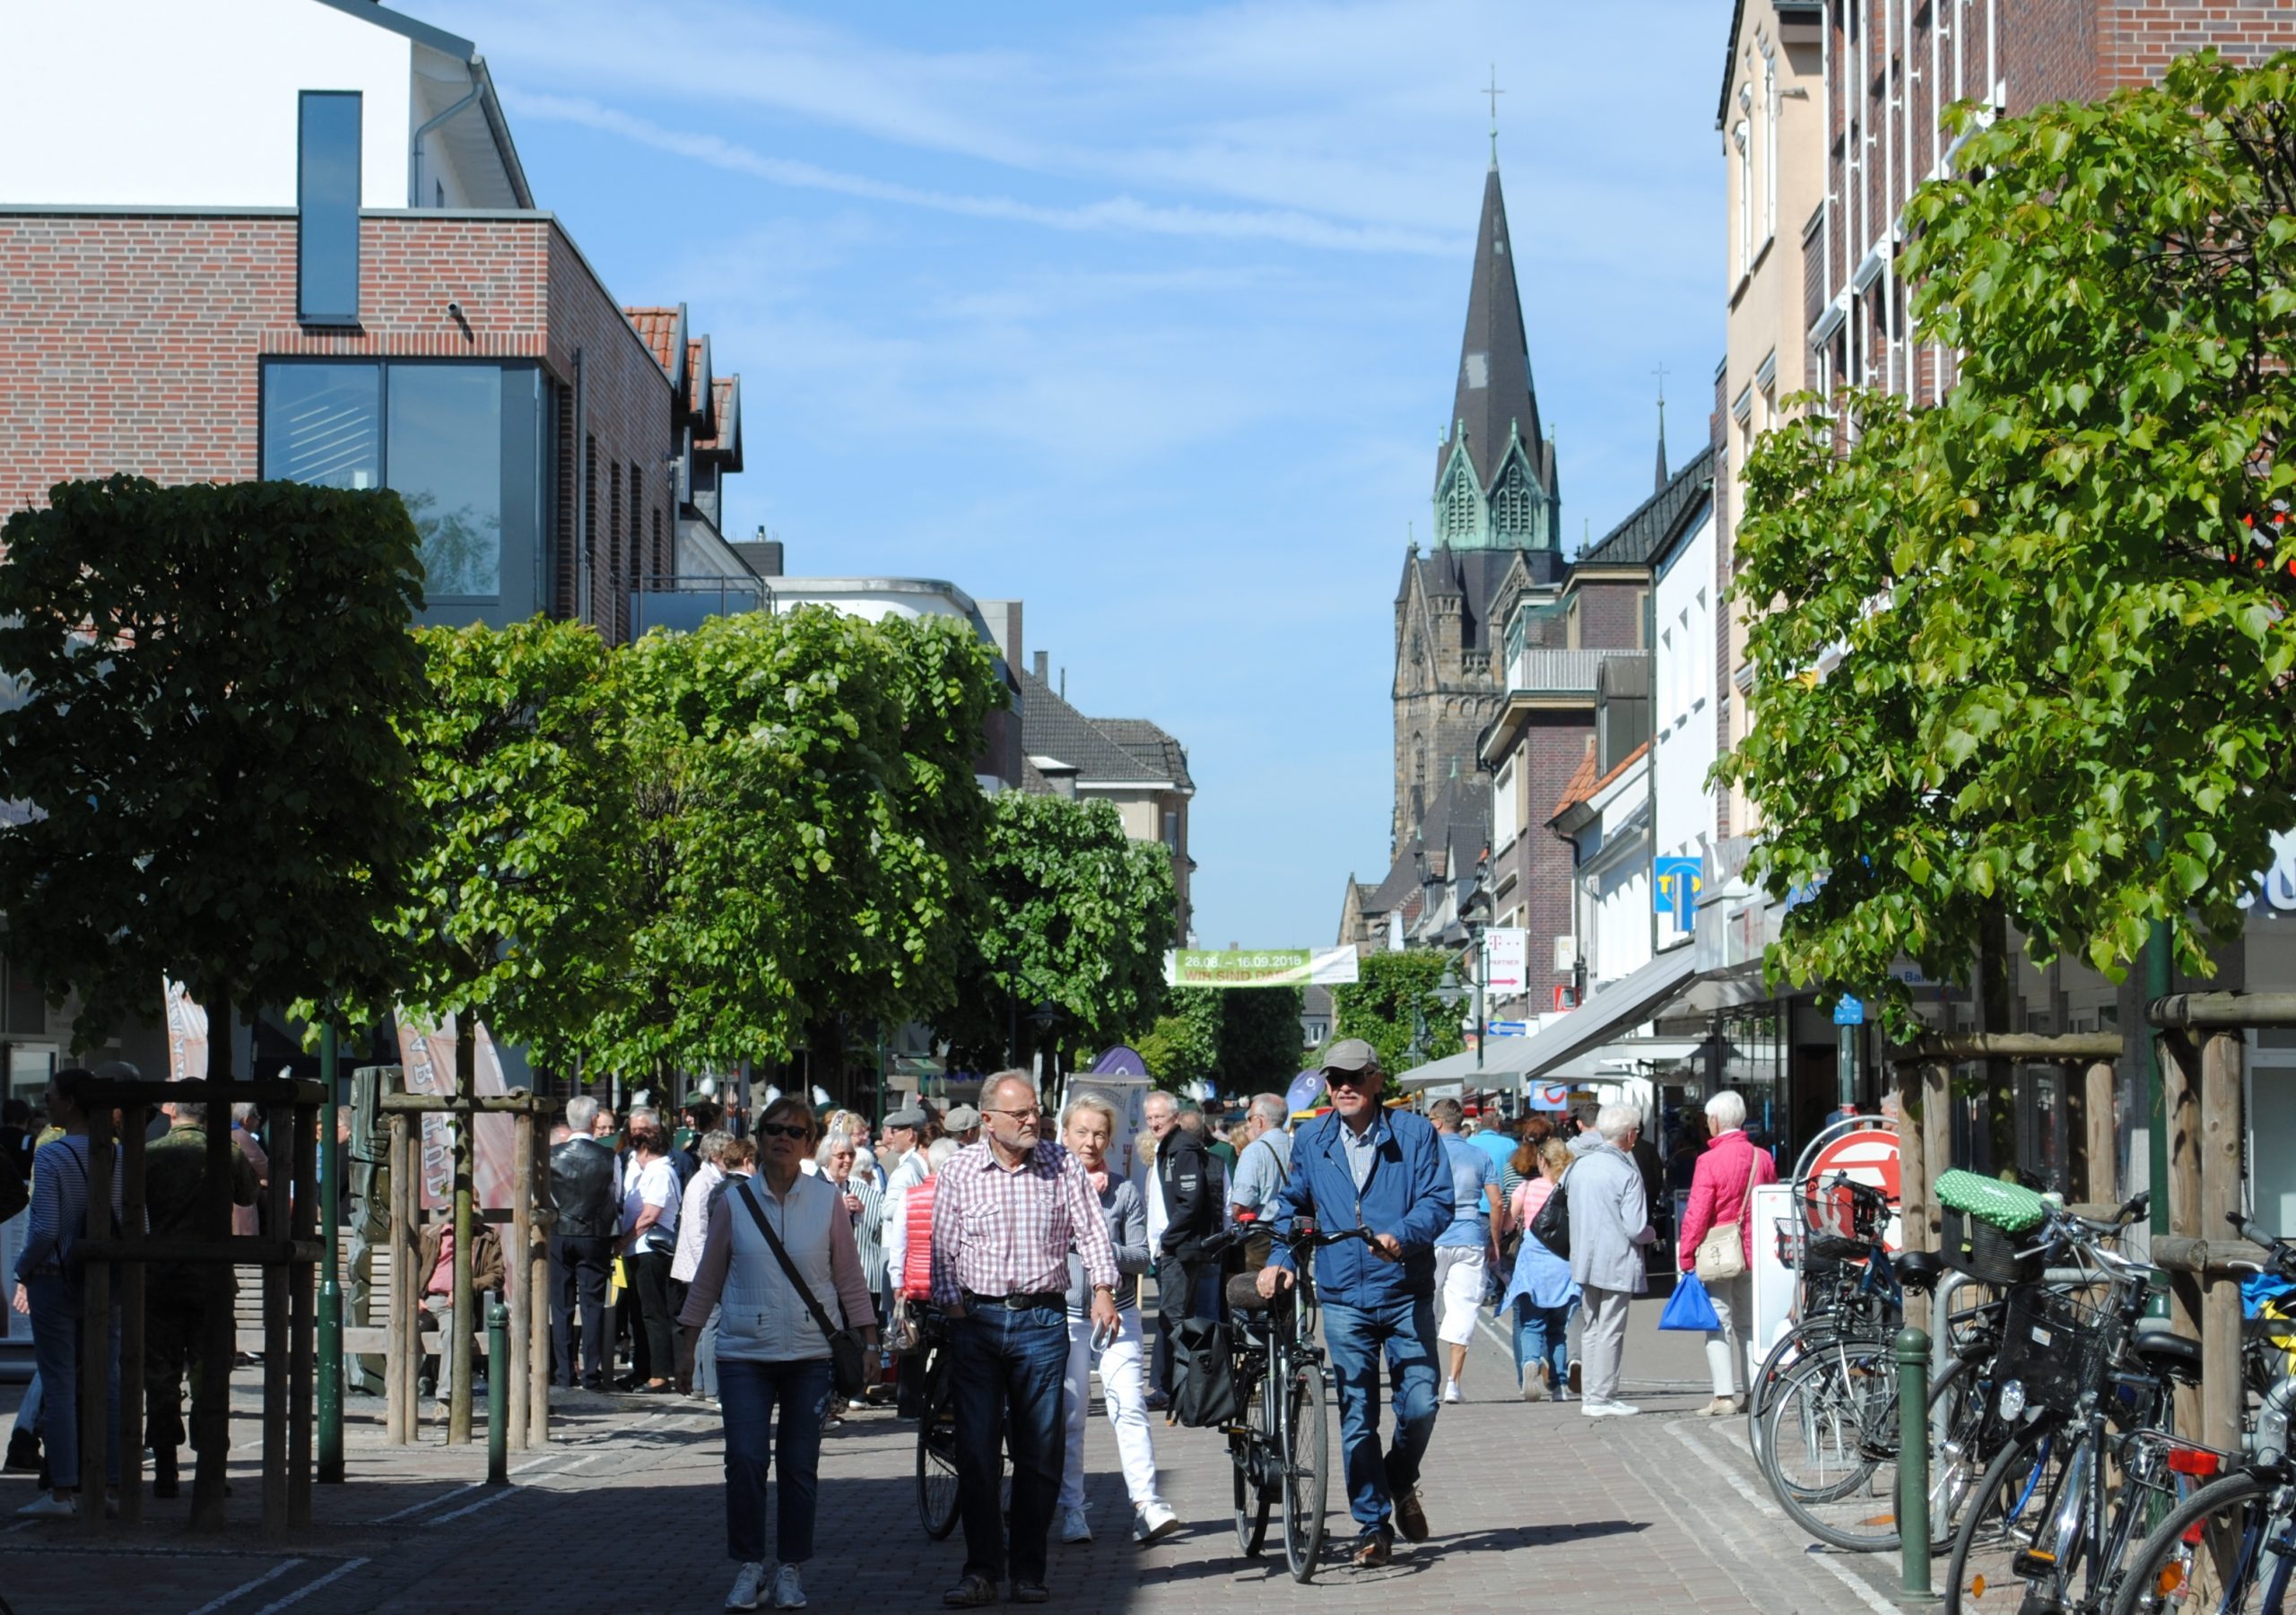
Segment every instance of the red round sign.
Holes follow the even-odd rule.
[[[1825,1142],[1813,1158],[1809,1168],[1807,1205],[1814,1223],[1822,1215],[1826,1199],[1822,1185],[1839,1172],[1882,1193],[1892,1203],[1892,1213],[1883,1241],[1892,1253],[1901,1248],[1901,1231],[1895,1211],[1901,1203],[1901,1159],[1899,1134],[1892,1129],[1866,1128],[1849,1132]],[[1837,1190],[1831,1193],[1842,1202],[1837,1215],[1844,1233],[1850,1221],[1848,1193]]]

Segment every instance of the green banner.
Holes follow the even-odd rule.
[[[1357,981],[1357,956],[1352,947],[1330,949],[1181,950],[1170,956],[1168,984],[1175,987],[1223,988],[1303,986],[1313,984],[1337,985]]]

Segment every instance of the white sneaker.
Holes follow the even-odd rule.
[[[1161,1501],[1147,1504],[1136,1512],[1134,1533],[1137,1541],[1144,1546],[1153,1544],[1176,1533],[1181,1526],[1175,1511]]]
[[[1065,1544],[1083,1544],[1091,1542],[1093,1538],[1084,1509],[1081,1506],[1061,1510],[1059,1519],[1059,1540]]]
[[[801,1583],[799,1568],[796,1564],[784,1564],[778,1567],[773,1587],[773,1607],[778,1610],[800,1609],[806,1606],[806,1600]]]
[[[1456,1380],[1446,1380],[1441,1401],[1447,1404],[1462,1402],[1464,1399],[1459,1385]]]
[[[1631,1417],[1638,1415],[1640,1410],[1636,1406],[1615,1400],[1603,1400],[1588,1397],[1582,1402],[1582,1413],[1587,1417]]]
[[[73,1495],[51,1490],[39,1492],[33,1500],[14,1511],[17,1517],[33,1519],[54,1518],[73,1518],[77,1516],[77,1498]]]
[[[1527,1402],[1536,1402],[1544,1400],[1547,1394],[1544,1381],[1544,1365],[1540,1365],[1540,1369],[1526,1373],[1522,1381],[1520,1394],[1522,1400]]]

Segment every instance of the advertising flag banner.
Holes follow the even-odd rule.
[[[1520,995],[1526,990],[1527,977],[1528,932],[1523,928],[1495,928],[1485,933],[1487,991],[1500,998]]]
[[[440,1029],[423,1028],[400,1015],[396,1020],[406,1092],[450,1098],[455,1090],[456,1020],[449,1015]],[[477,1205],[485,1210],[509,1210],[511,1203],[516,1123],[510,1115],[497,1113],[476,1116],[474,1186]],[[422,1116],[421,1161],[422,1205],[426,1211],[452,1206],[453,1117],[436,1112]],[[499,1096],[508,1091],[499,1055],[483,1022],[475,1029],[475,1093],[480,1097]]]
[[[162,985],[168,1041],[170,1081],[203,1080],[209,1072],[208,1020],[204,1008],[193,1001],[183,984],[163,977]]]
[[[1359,981],[1358,957],[1352,945],[1324,949],[1213,950],[1180,950],[1167,956],[1167,982],[1170,986],[1229,988],[1350,985]]]

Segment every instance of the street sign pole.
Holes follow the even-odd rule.
[[[1863,1000],[1845,993],[1837,997],[1832,1016],[1839,1031],[1839,1078],[1840,1109],[1843,1114],[1854,1113],[1857,1107],[1856,1086],[1858,1030],[1865,1020]]]

